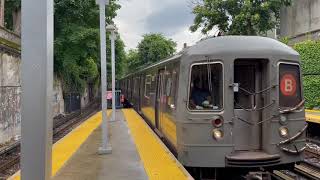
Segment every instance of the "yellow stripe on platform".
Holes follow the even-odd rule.
[[[126,120],[127,120],[130,131],[135,143],[140,156],[143,162],[145,169],[150,180],[180,180],[193,179],[179,162],[175,158],[149,127],[137,113],[132,109],[122,109],[123,112]]]
[[[93,131],[98,127],[99,127],[102,121],[102,113],[100,112],[94,115],[80,125],[68,134],[66,136],[55,143],[52,148],[52,176],[54,176],[64,165],[80,147],[86,140]],[[16,180],[20,180],[20,171],[19,171],[11,177],[8,179]],[[107,111],[108,116],[111,112],[112,111]]]
[[[320,124],[320,116],[319,115],[315,115],[306,113],[306,121]]]
[[[316,113],[320,113],[320,110],[312,110],[306,109],[305,112],[311,112]]]

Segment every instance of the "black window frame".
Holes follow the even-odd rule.
[[[197,62],[191,64],[190,66],[188,78],[189,78],[187,86],[187,97],[188,99],[186,104],[187,108],[188,111],[192,113],[199,113],[208,112],[213,113],[211,112],[218,113],[224,111],[225,99],[224,94],[225,96],[225,78],[224,65],[222,61],[220,60],[211,60],[207,61]],[[201,65],[206,65],[209,64],[220,64],[222,69],[221,75],[222,87],[221,93],[222,99],[221,103],[222,103],[220,108],[215,110],[214,109],[210,110],[206,109],[201,110],[195,109],[190,109],[190,101],[191,85],[192,69],[194,66]]]

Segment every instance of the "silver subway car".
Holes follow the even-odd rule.
[[[177,55],[128,75],[119,81],[123,93],[125,97],[175,153],[182,164],[189,167],[258,167],[288,164],[302,160],[302,152],[305,147],[305,132],[306,128],[303,92],[300,67],[299,54],[291,48],[273,39],[251,36],[223,36],[204,40],[191,47],[185,49]]]

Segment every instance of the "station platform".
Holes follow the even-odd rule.
[[[306,110],[306,121],[309,122],[316,123],[320,124],[320,110]]]
[[[185,169],[176,159],[157,136],[138,114],[132,109],[116,110],[116,120],[109,123],[110,141],[112,148],[112,154],[99,155],[98,150],[101,144],[102,135],[101,126],[101,112],[94,115],[54,145],[52,155],[52,172],[53,180],[94,180],[92,179],[101,180],[116,180],[126,179],[135,180],[178,180],[193,179]],[[17,173],[9,179],[20,179],[19,173]],[[111,115],[110,110],[107,115]]]

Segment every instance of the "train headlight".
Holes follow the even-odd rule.
[[[223,136],[223,132],[222,131],[218,129],[214,129],[212,132],[212,134],[213,138],[217,140],[221,140]]]
[[[289,135],[289,131],[287,127],[280,127],[279,129],[279,133],[281,137],[287,137]]]
[[[283,125],[287,124],[287,117],[285,115],[281,115],[280,118],[280,124]]]

